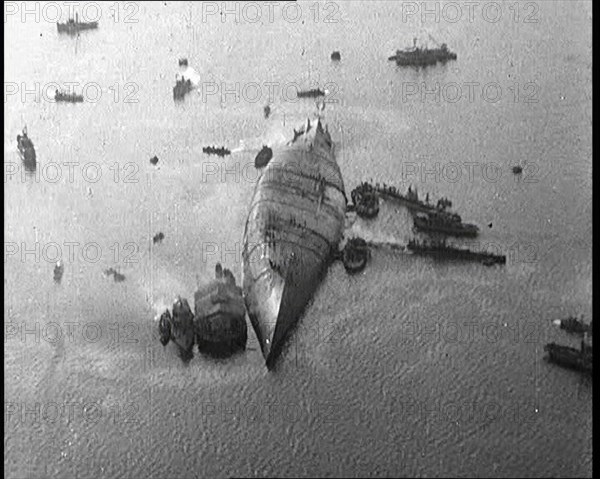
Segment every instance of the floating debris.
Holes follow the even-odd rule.
[[[179,66],[183,66],[187,67],[188,65],[188,59],[186,58],[180,58],[178,64],[179,62]]]
[[[339,51],[334,51],[331,55],[331,60],[334,61],[339,61],[341,60],[341,56]]]
[[[104,276],[109,277],[112,275],[115,282],[121,282],[125,280],[125,276],[117,271],[113,268],[112,267],[104,271]]]
[[[269,116],[271,112],[271,109],[269,105],[266,105],[263,109],[263,111],[265,119],[267,119]]]
[[[159,160],[157,156],[156,155],[154,156],[150,159],[150,163],[153,165],[156,165],[157,164]]]
[[[512,171],[514,174],[518,174],[522,173],[523,169],[522,166],[518,165],[517,166],[513,166]]]

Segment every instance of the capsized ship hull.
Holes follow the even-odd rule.
[[[328,131],[324,130],[320,120],[308,122],[286,146],[273,150],[273,158],[267,165],[257,183],[245,228],[243,251],[243,290],[247,310],[268,368],[273,366],[290,331],[298,321],[316,290],[342,237],[347,203],[342,177],[334,155],[334,147]]]

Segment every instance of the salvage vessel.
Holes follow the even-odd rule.
[[[335,259],[343,233],[347,201],[342,176],[335,158],[334,145],[327,129],[318,118],[313,124],[309,119],[301,130],[295,131],[292,139],[285,146],[273,149],[273,157],[263,170],[255,188],[245,228],[243,244],[243,292],[249,318],[257,336],[267,367],[272,368],[290,332],[297,323],[325,274],[328,266]]]
[[[388,61],[394,61],[401,66],[426,66],[433,65],[439,62],[445,63],[447,61],[457,59],[457,54],[450,51],[445,43],[438,48],[430,48],[417,46],[417,40],[415,37],[413,41],[413,46],[402,50],[397,50],[395,55],[389,57]]]
[[[75,19],[69,18],[66,23],[61,23],[57,22],[57,29],[59,33],[75,34],[82,30],[86,30],[95,29],[99,26],[97,21],[87,22],[80,22],[77,13]]]

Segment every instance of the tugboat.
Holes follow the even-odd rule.
[[[178,348],[178,353],[183,362],[188,363],[193,357],[194,335],[194,316],[186,299],[178,298],[173,305],[173,316],[168,309],[161,315],[158,326],[161,344],[165,346],[172,340]]]
[[[437,232],[453,236],[475,237],[478,235],[479,229],[476,225],[464,223],[457,221],[451,216],[445,213],[437,212],[438,213],[418,214],[413,219],[415,228],[420,231],[433,232]]]
[[[556,344],[553,342],[545,345],[544,349],[548,354],[548,360],[564,367],[577,370],[586,373],[592,374],[593,366],[593,355],[592,346],[585,343],[586,342],[582,339],[580,349]]]
[[[462,260],[472,260],[479,261],[488,266],[494,264],[506,264],[506,256],[483,252],[472,251],[458,248],[447,245],[444,241],[420,242],[412,239],[407,243],[407,248],[416,254],[433,256],[435,259]]]
[[[74,103],[83,102],[84,100],[83,95],[78,95],[74,93],[71,94],[67,93],[61,92],[57,89],[56,91],[55,89],[55,101],[58,102],[67,102]]]
[[[36,154],[34,146],[32,141],[27,135],[27,129],[25,126],[22,131],[22,135],[17,135],[17,145],[23,161],[27,170],[35,169],[36,165]]]
[[[355,211],[361,217],[368,219],[375,218],[379,212],[379,199],[376,192],[374,190],[367,188],[361,188],[360,186],[351,191],[351,197],[354,205],[349,205],[351,211]]]
[[[438,48],[432,48],[434,49],[419,47],[417,45],[417,38],[414,38],[413,47],[402,50],[397,50],[395,55],[389,57],[388,61],[396,61],[397,65],[404,66],[413,66],[422,67],[432,65],[434,65],[439,62],[445,63],[447,61],[457,59],[457,54],[450,51],[445,43]]]
[[[592,333],[592,323],[587,324],[581,320],[574,316],[569,316],[568,318],[557,321],[560,328],[565,330],[569,333],[578,334],[582,335],[586,333]]]
[[[192,91],[193,87],[192,83],[190,79],[186,79],[182,76],[180,79],[176,79],[176,84],[173,88],[173,96],[175,100],[182,100],[186,94]]]
[[[86,30],[95,29],[99,26],[97,21],[89,22],[79,22],[78,18],[78,14],[76,12],[76,19],[69,18],[66,23],[61,23],[57,22],[57,29],[59,33],[75,34],[82,30]]]
[[[370,257],[370,252],[367,243],[364,239],[358,237],[349,239],[341,254],[341,258],[347,273],[354,274],[364,270]]]
[[[304,91],[298,91],[297,96],[299,98],[316,98],[320,96],[325,96],[325,92],[317,88],[318,89],[312,89]]]
[[[257,169],[265,167],[273,157],[273,153],[272,149],[265,145],[264,144],[261,150],[260,150],[255,159],[255,166]]]

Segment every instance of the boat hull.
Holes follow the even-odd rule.
[[[296,133],[294,139],[284,147],[274,150],[272,159],[264,169],[257,183],[245,228],[243,250],[243,288],[247,311],[268,367],[273,366],[290,332],[297,323],[316,290],[336,252],[343,232],[347,202],[343,182],[330,137],[319,121],[300,134]]]

